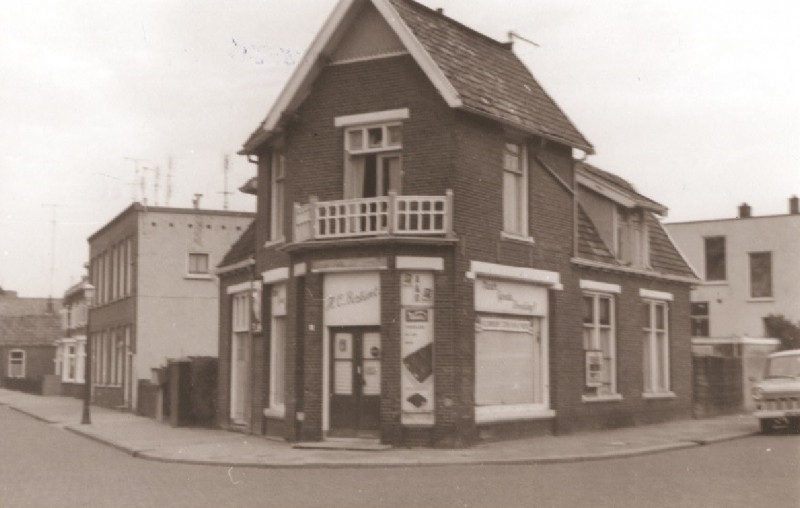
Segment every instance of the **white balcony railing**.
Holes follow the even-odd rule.
[[[300,242],[311,240],[334,239],[369,236],[395,235],[418,236],[450,235],[452,231],[452,191],[448,190],[445,196],[401,196],[391,192],[388,196],[321,202],[311,199],[308,204],[294,204],[294,242]]]

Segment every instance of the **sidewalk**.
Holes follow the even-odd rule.
[[[753,435],[759,430],[756,420],[748,415],[735,415],[702,420],[690,420],[638,427],[554,437],[540,437],[482,444],[467,449],[451,450],[421,448],[372,451],[297,449],[289,443],[215,429],[179,428],[128,413],[92,406],[92,424],[81,426],[82,401],[67,397],[45,397],[21,393],[0,388],[0,404],[27,415],[111,446],[137,457],[160,461],[223,466],[278,468],[307,467],[379,467],[490,464],[528,464],[592,460],[639,455],[696,446]]]

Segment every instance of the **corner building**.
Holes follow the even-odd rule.
[[[513,53],[511,46],[491,39],[411,0],[344,0],[340,1],[270,112],[241,150],[258,164],[258,209],[251,257],[239,254],[220,267],[221,307],[219,414],[222,427],[313,442],[338,437],[364,437],[395,445],[464,446],[479,440],[633,424],[691,416],[688,290],[695,276],[672,246],[654,215],[666,209],[637,193],[628,182],[575,160],[572,153],[594,150]],[[675,266],[658,265],[666,251]],[[594,221],[612,233],[603,238]],[[651,249],[653,238],[668,245]],[[581,197],[594,200],[584,210]]]

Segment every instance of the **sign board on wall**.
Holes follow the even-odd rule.
[[[433,347],[434,321],[434,281],[433,274],[421,272],[403,272],[401,276],[401,395],[402,423],[409,424],[430,425],[434,424],[434,370]]]
[[[545,316],[547,312],[547,290],[543,287],[527,284],[492,279],[478,278],[475,282],[475,310],[481,312],[534,316]]]
[[[347,326],[380,325],[380,281],[379,274],[375,272],[352,272],[346,273],[326,274],[324,279],[323,304],[325,326]]]
[[[586,387],[599,387],[603,385],[603,381],[605,377],[604,368],[603,355],[602,351],[597,351],[591,350],[586,352]]]

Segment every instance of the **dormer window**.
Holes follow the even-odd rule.
[[[643,209],[629,209],[618,205],[615,210],[615,241],[614,245],[616,258],[623,263],[632,267],[643,268],[649,267],[649,242],[646,222]]]

